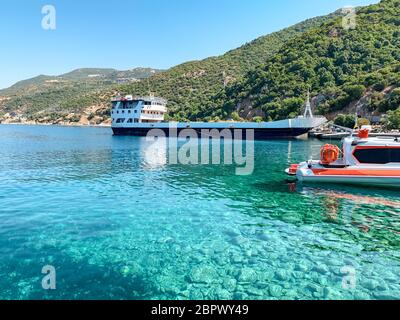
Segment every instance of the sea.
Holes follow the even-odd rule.
[[[254,142],[254,170],[246,174],[238,174],[236,162],[219,164],[171,163],[170,142],[153,147],[155,143],[143,137],[114,137],[110,128],[0,125],[0,299],[160,299],[164,300],[257,299],[319,300],[324,299],[400,299],[400,194],[398,189],[333,185],[302,185],[284,174],[289,164],[317,158],[323,142],[316,140],[275,140]],[[180,140],[178,147],[186,142]],[[201,146],[205,139],[199,139]]]

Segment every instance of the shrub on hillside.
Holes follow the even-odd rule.
[[[398,109],[394,110],[388,112],[387,117],[387,127],[390,129],[400,129],[400,106]]]
[[[337,125],[349,128],[354,128],[355,124],[355,116],[353,115],[346,115],[340,114],[334,119],[334,123]]]

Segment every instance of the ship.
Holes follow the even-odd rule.
[[[374,138],[369,137],[371,126],[365,126],[360,129],[357,135],[352,134],[352,136],[344,138],[342,148],[335,145],[327,144],[321,148],[321,152],[320,160],[310,160],[297,164],[293,164],[285,170],[288,175],[295,176],[300,183],[323,183],[348,184],[370,186],[379,186],[400,187],[400,141],[398,137]]]
[[[291,119],[267,122],[168,122],[164,121],[167,110],[167,100],[153,96],[146,96],[142,97],[129,95],[125,96],[117,96],[112,99],[112,106],[111,113],[113,134],[117,136],[125,135],[136,136],[147,136],[149,132],[155,129],[161,130],[167,137],[175,134],[179,135],[181,131],[188,129],[193,129],[201,137],[207,137],[216,133],[223,134],[227,130],[231,133],[233,137],[247,138],[251,137],[257,140],[275,139],[294,138],[306,135],[310,130],[323,124],[328,120],[324,117],[318,116],[314,116],[311,109],[310,99],[310,95],[308,94],[304,115]],[[242,133],[241,137],[237,132]],[[249,134],[249,130],[253,133]]]

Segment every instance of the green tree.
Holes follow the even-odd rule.
[[[233,121],[242,121],[242,119],[236,111],[235,111],[233,112],[232,112],[231,116]]]
[[[400,108],[397,108],[399,109],[389,111],[387,115],[387,125],[389,129],[400,129]]]
[[[348,94],[350,99],[352,100],[356,100],[360,99],[363,95],[366,89],[363,85],[352,85],[344,87],[344,91]]]
[[[353,115],[346,115],[340,114],[334,119],[334,123],[337,125],[349,128],[354,128],[355,124],[355,116]]]

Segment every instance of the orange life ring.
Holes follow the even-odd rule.
[[[340,150],[337,146],[328,144],[324,146],[321,149],[320,156],[321,154],[321,164],[328,165],[338,160],[340,152]]]

